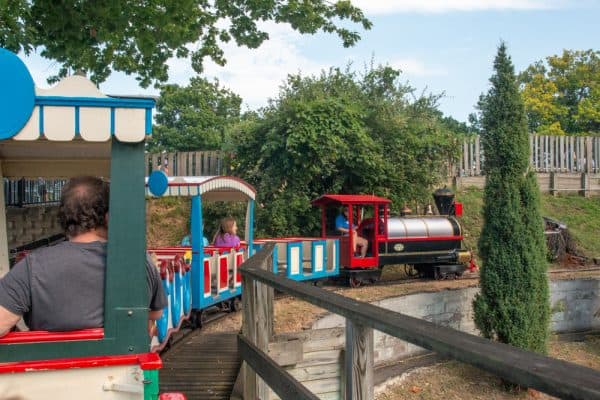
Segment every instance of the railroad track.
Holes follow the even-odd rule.
[[[237,342],[237,332],[217,333],[204,333],[202,329],[197,329],[190,332],[181,340],[167,351],[162,353],[163,367],[159,372],[160,392],[180,392],[186,395],[188,400],[229,400],[241,365],[241,361],[238,353]]]

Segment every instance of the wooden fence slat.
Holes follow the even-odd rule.
[[[481,172],[481,164],[480,155],[481,151],[480,142],[480,138],[478,135],[475,139],[475,156],[476,154],[475,163],[475,173],[478,177],[479,176]]]

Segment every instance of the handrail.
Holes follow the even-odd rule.
[[[600,371],[552,358],[449,328],[366,303],[355,300],[315,287],[284,278],[258,268],[268,257],[272,249],[264,247],[240,269],[245,282],[259,282],[279,291],[286,293],[347,318],[347,325],[360,328],[375,329],[433,351],[439,354],[470,364],[499,376],[513,383],[526,387],[530,387],[561,398],[576,399],[600,399]],[[353,330],[347,328],[347,335]]]
[[[265,381],[271,377],[268,383],[275,393],[282,399],[309,400],[318,400],[318,397],[312,393],[285,370],[277,365],[270,357],[255,346],[247,339],[242,336],[238,336],[238,346],[241,358],[247,362]]]

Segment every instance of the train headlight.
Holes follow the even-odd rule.
[[[393,247],[393,250],[397,252],[399,252],[403,251],[405,247],[404,244],[400,243],[396,243]]]

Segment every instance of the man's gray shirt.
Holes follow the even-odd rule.
[[[33,330],[64,331],[99,327],[103,327],[105,269],[107,252],[105,243],[99,242],[83,243],[63,242],[54,246],[43,248],[29,254],[12,268],[0,281],[0,305],[15,314],[22,315],[29,328]],[[146,282],[149,298],[149,308],[154,311],[165,307],[167,302],[157,269],[147,261],[146,265],[147,275]]]

